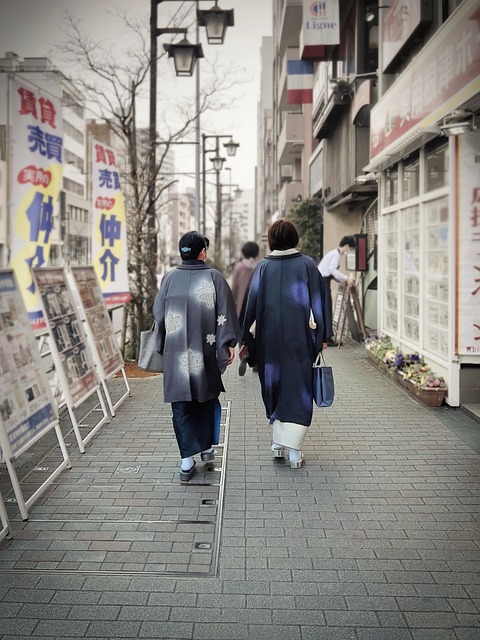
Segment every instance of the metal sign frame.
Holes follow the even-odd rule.
[[[109,418],[104,398],[100,390],[100,383],[97,371],[90,353],[91,348],[84,330],[83,323],[76,310],[73,295],[64,269],[59,267],[32,268],[33,279],[39,290],[44,316],[47,320],[51,344],[51,351],[56,373],[60,382],[80,452],[85,454],[85,446],[94,436],[98,430]],[[74,410],[78,407],[94,393],[98,396],[101,408],[102,416],[85,437],[82,437]]]
[[[3,391],[0,406],[0,444],[21,515],[24,520],[28,519],[28,508],[64,469],[71,466],[59,422],[58,410],[52,394],[46,373],[43,368],[36,340],[18,284],[14,270],[0,270],[0,381]],[[24,499],[13,461],[52,429],[55,429],[63,460],[27,501]]]
[[[93,266],[70,267],[67,273],[77,306],[78,311],[84,324],[84,329],[91,345],[93,344],[92,355],[100,376],[102,386],[111,415],[115,417],[115,409],[132,393],[125,373],[124,362],[97,276]],[[105,382],[121,370],[126,390],[114,405]]]

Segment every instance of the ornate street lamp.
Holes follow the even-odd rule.
[[[185,36],[180,42],[171,44],[164,44],[164,48],[167,53],[169,58],[173,56],[175,72],[178,77],[188,77],[193,75],[193,73],[197,59],[204,57],[201,44],[191,44]]]
[[[232,138],[231,140],[223,145],[226,149],[228,157],[229,156],[234,156],[236,155],[236,151],[239,146],[239,143],[234,142]]]
[[[234,26],[234,10],[223,10],[218,7],[218,0],[216,0],[214,6],[207,10],[197,10],[197,18],[199,26],[204,26],[206,30],[207,40],[209,44],[223,44],[227,27]]]
[[[226,159],[223,157],[217,155],[210,159],[213,165],[213,167],[216,172],[220,172]]]

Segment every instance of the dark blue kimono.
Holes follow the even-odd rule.
[[[309,257],[297,252],[293,253],[279,252],[279,255],[271,255],[259,262],[252,276],[242,312],[243,323],[242,342],[248,346],[250,365],[257,364],[266,414],[271,424],[276,420],[310,426],[313,410],[313,361],[326,340],[324,311],[325,299],[325,284],[314,261]]]

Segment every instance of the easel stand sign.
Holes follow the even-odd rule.
[[[100,390],[99,382],[81,320],[76,312],[72,293],[68,285],[65,272],[60,268],[36,268],[32,270],[33,276],[41,298],[44,316],[47,320],[54,366],[64,393],[65,400],[81,454],[85,452],[85,446],[93,437],[98,430],[109,418],[103,396]],[[74,411],[78,407],[94,393],[97,393],[101,408],[102,416],[89,432],[86,437],[82,437]]]
[[[102,385],[112,418],[115,414],[116,408],[131,394],[129,384],[125,373],[123,357],[119,348],[118,344],[99,283],[93,266],[86,267],[74,267],[67,273],[73,293],[77,303],[77,309],[83,321],[89,344],[93,346],[92,355],[101,379]],[[114,405],[105,381],[113,376],[121,370],[126,390]]]
[[[0,272],[0,387],[2,391],[0,398],[0,443],[21,515],[25,521],[28,517],[27,509],[64,468],[70,468],[70,462],[58,419],[58,410],[53,398],[46,373],[43,369],[34,334],[13,271],[5,270]],[[28,500],[24,499],[14,464],[14,460],[52,429],[55,429],[63,458],[62,462]]]
[[[364,322],[363,313],[361,306],[357,288],[355,284],[349,285],[345,283],[339,286],[337,296],[333,319],[333,323],[335,330],[335,340],[339,346],[341,345],[346,327],[347,319],[350,331],[353,339],[360,343],[367,338]]]
[[[3,499],[1,492],[0,494],[0,522],[2,527],[0,530],[0,541],[7,537],[12,537],[11,532],[11,527],[8,516]]]

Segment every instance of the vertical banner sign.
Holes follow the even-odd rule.
[[[456,183],[457,189],[457,265],[456,272],[457,276],[456,325],[456,353],[460,355],[480,354],[480,130],[476,132],[457,137],[456,141],[457,159]]]
[[[125,207],[115,153],[110,147],[93,140],[92,146],[92,260],[106,304],[112,306],[127,303],[130,299],[127,272],[127,240]]]
[[[43,369],[35,339],[17,283],[13,270],[0,271],[0,443],[7,456],[11,459],[16,457],[53,426],[58,420],[57,408],[54,402],[47,377]]]
[[[85,314],[85,318],[92,337],[105,378],[109,377],[125,366],[123,360],[102,293],[93,267],[73,267],[72,272]]]
[[[98,385],[98,380],[92,359],[86,343],[85,335],[75,308],[72,294],[68,286],[64,269],[50,267],[43,269],[34,269],[33,273],[43,304],[53,345],[58,354],[58,361],[61,367],[65,397],[69,400],[69,404],[74,407],[78,406]]]
[[[49,258],[54,209],[61,189],[63,162],[63,127],[61,105],[60,101],[46,94],[27,82],[14,77],[10,84],[11,140],[11,169],[10,238],[11,254],[10,265],[14,269],[33,329],[45,328],[45,320],[42,314],[40,301],[31,272],[31,268],[45,266]]]

